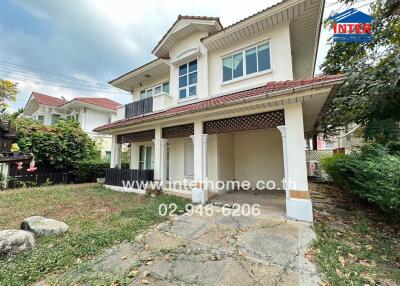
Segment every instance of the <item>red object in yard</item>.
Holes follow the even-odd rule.
[[[23,168],[22,164],[23,166],[23,162],[18,162],[16,163],[17,167],[17,170],[21,170]]]
[[[29,172],[33,172],[37,170],[37,167],[35,167],[35,162],[33,157],[30,163],[29,168],[26,170]]]

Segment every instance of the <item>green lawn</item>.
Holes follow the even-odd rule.
[[[327,285],[358,285],[362,286],[369,285],[400,285],[400,229],[399,218],[391,217],[387,214],[381,213],[374,207],[363,202],[357,197],[353,197],[347,192],[332,186],[319,184],[312,186],[311,193],[314,209],[315,223],[314,227],[317,235],[317,239],[314,244],[314,249],[309,253],[310,257],[317,265]]]
[[[178,210],[183,211],[187,201],[178,197],[163,195],[152,198],[147,198],[130,193],[121,193],[108,190],[96,184],[81,184],[13,190],[0,192],[0,230],[14,228],[18,229],[22,220],[30,216],[37,215],[48,217],[64,221],[71,227],[66,235],[55,237],[46,237],[38,239],[36,248],[32,250],[16,256],[0,257],[0,285],[26,285],[39,280],[49,273],[61,272],[74,267],[86,260],[92,259],[106,248],[123,241],[130,241],[140,232],[152,225],[165,219],[158,214],[158,206],[163,203],[175,203],[179,206]]]

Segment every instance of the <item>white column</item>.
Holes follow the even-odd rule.
[[[111,153],[110,168],[114,168],[116,167],[121,168],[121,150],[122,144],[119,144],[117,141],[117,135],[112,135],[112,144]]]
[[[130,169],[139,169],[139,151],[140,145],[137,143],[130,143]]]
[[[201,203],[203,204],[207,202],[208,198],[208,193],[205,186],[205,173],[206,167],[205,162],[206,151],[206,147],[204,150],[204,141],[207,142],[207,140],[202,138],[208,138],[203,136],[203,122],[200,120],[194,122],[194,133],[191,137],[193,141],[194,159],[194,187],[192,191],[192,201],[195,203]]]
[[[282,140],[283,152],[284,170],[284,185],[286,197],[287,200],[289,197],[289,188],[287,183],[288,177],[287,157],[287,153],[286,136],[286,128],[283,124],[283,126],[277,126],[278,130],[281,132]]]
[[[166,162],[167,146],[168,140],[166,139],[161,139],[161,178],[160,176],[162,185],[166,182],[168,178],[166,178],[166,167],[167,169]]]
[[[207,144],[208,140],[208,134],[202,134],[202,158],[203,156],[202,163],[202,168],[203,180],[204,184],[203,189],[206,191],[208,191],[208,172],[207,168],[208,164]]]
[[[0,163],[0,169],[3,179],[3,186],[2,186],[5,190],[8,186],[8,182],[9,168],[9,163]]]
[[[308,185],[306,165],[305,145],[304,136],[303,116],[302,103],[297,103],[284,106],[285,120],[285,128],[279,127],[282,134],[283,145],[285,166],[285,178],[287,191],[286,208],[287,216],[294,219],[306,221],[313,221],[312,206],[308,191]]]
[[[154,144],[154,180],[161,180],[162,167],[161,158],[161,142],[162,136],[161,127],[159,126],[155,128],[155,139],[153,140]]]

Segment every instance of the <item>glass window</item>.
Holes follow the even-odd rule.
[[[179,87],[183,87],[187,86],[187,77],[185,74],[184,76],[180,76],[179,79]]]
[[[267,43],[257,47],[258,65],[258,71],[261,71],[270,69],[269,44]]]
[[[194,142],[189,141],[185,142],[185,176],[192,177],[194,176],[194,152],[193,143]]]
[[[107,161],[110,161],[111,159],[111,151],[106,151],[105,153],[105,157]]]
[[[51,126],[52,125],[53,125],[59,120],[60,116],[59,114],[52,114]]]
[[[140,93],[140,99],[142,99],[146,98],[146,91],[144,90],[143,89]]]
[[[196,96],[197,94],[197,60],[195,60],[188,63],[184,64],[179,67],[179,98],[181,99],[186,98],[190,96]]]
[[[227,81],[232,79],[232,57],[228,57],[228,58],[223,59],[223,81]]]
[[[162,87],[163,91],[164,92],[168,94],[169,94],[169,82],[164,82]]]
[[[157,86],[156,88],[155,86],[154,93],[155,94],[160,94],[161,92],[161,90],[162,86]]]
[[[43,124],[44,122],[44,115],[38,115],[37,118],[37,120]]]
[[[249,75],[254,73],[263,71],[271,69],[269,43],[267,42],[259,45],[255,47],[250,48],[235,54],[227,57],[223,59],[223,81],[229,81],[233,79],[242,77],[244,75]]]
[[[235,78],[243,76],[243,55],[242,53],[238,53],[240,54],[233,55],[233,78]]]
[[[153,91],[154,90],[151,89],[147,90],[146,94],[146,98],[151,97],[152,97]]]
[[[179,97],[180,99],[185,98],[186,98],[186,88],[182,88],[184,89],[180,89],[179,93]]]
[[[246,74],[251,74],[257,72],[257,59],[256,48],[254,48],[246,50]]]

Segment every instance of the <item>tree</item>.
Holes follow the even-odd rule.
[[[7,100],[14,101],[16,100],[16,95],[17,97],[18,91],[17,84],[7,80],[0,79],[0,109],[2,113],[5,111],[8,106],[6,102]]]
[[[351,123],[356,123],[363,127],[363,136],[367,139],[373,139],[381,143],[398,140],[400,135],[400,18],[397,12],[400,5],[400,1],[386,0],[377,0],[371,4],[370,8],[372,12],[373,20],[372,25],[373,41],[365,43],[334,43],[330,40],[331,46],[321,67],[324,74],[330,74],[345,73],[347,76],[344,83],[333,100],[331,106],[324,115],[321,128],[325,135],[334,135]],[[339,0],[340,3],[353,4],[358,0]],[[332,24],[327,20],[326,25]]]

